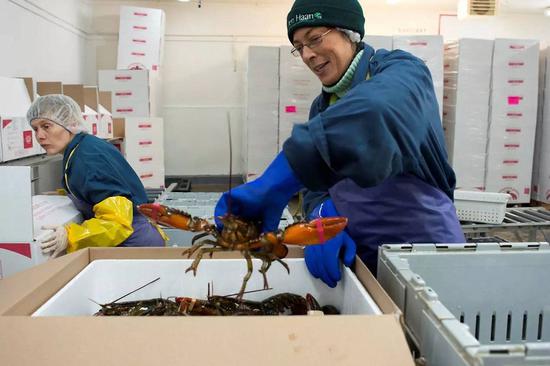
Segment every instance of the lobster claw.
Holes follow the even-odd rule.
[[[146,203],[137,206],[139,212],[153,221],[159,224],[179,229],[193,232],[200,231],[212,231],[212,225],[206,220],[192,216],[185,212],[172,208],[156,203]]]
[[[321,244],[331,239],[341,232],[346,226],[348,221],[346,217],[329,217],[325,218],[319,218],[308,222],[298,223],[287,227],[283,233],[283,243],[287,244],[302,245],[308,245]]]

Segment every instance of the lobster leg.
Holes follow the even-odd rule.
[[[209,253],[211,255],[215,252],[224,251],[224,249],[222,248],[203,248],[198,251],[196,256],[190,267],[186,269],[185,273],[189,272],[191,270],[193,271],[193,275],[196,276],[196,274],[197,268],[202,258],[205,253]]]
[[[247,283],[250,278],[252,274],[253,269],[252,260],[250,254],[248,250],[244,251],[241,251],[247,263],[247,274],[244,276],[242,284],[238,294],[236,297],[237,301],[242,301],[243,297],[246,287]]]

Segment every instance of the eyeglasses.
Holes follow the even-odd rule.
[[[315,48],[321,44],[324,36],[331,32],[334,28],[331,28],[322,34],[318,36],[316,36],[310,39],[309,42],[299,46],[294,47],[291,51],[291,54],[296,57],[300,57],[302,55],[304,46],[305,47],[307,47],[313,50]]]

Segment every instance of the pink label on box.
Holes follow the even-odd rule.
[[[133,93],[130,91],[125,91],[121,92],[115,92],[115,96],[132,96]]]
[[[510,62],[507,64],[511,67],[519,67],[524,66],[524,62],[523,62],[517,61],[519,62]]]
[[[503,175],[502,178],[506,180],[513,180],[518,178],[517,175]]]
[[[137,16],[148,16],[148,14],[144,12],[134,12],[133,14]]]
[[[506,164],[518,164],[519,162],[519,160],[504,160],[503,163]]]
[[[158,65],[153,65],[152,67],[152,71],[153,69],[154,71],[158,70]]]
[[[145,56],[145,53],[139,52],[131,52],[131,55],[134,56]]]
[[[115,76],[115,80],[131,80],[132,78],[131,76],[127,75],[122,75],[120,76]]]
[[[92,125],[92,133],[94,136],[97,135],[97,125],[98,124],[94,123]]]
[[[510,79],[512,80],[508,80],[508,83],[512,85],[519,85],[524,83],[524,80],[518,79]]]
[[[120,113],[131,112],[133,112],[133,108],[125,108],[123,109],[117,109],[116,111]]]
[[[140,140],[139,145],[152,145],[152,141],[151,140],[147,140],[145,141],[141,141]]]
[[[524,194],[530,194],[530,189],[528,188],[524,188]]]
[[[504,147],[507,149],[513,149],[518,148],[521,146],[518,144],[504,144]]]
[[[519,128],[507,128],[506,127],[505,132],[512,133],[520,133],[521,131],[521,129]]]
[[[297,111],[297,107],[294,105],[289,105],[285,106],[285,112],[288,113],[296,113]]]
[[[133,39],[131,40],[135,43],[146,43],[146,40],[140,39]]]
[[[33,141],[32,130],[26,130],[28,131],[23,131],[23,143],[24,149],[31,148],[33,147]]]
[[[145,178],[149,178],[153,177],[153,175],[151,172],[150,174],[146,174],[140,175],[140,178],[144,179]]]
[[[509,117],[522,117],[523,115],[522,113],[518,112],[508,112],[507,115]]]
[[[409,45],[412,46],[426,46],[429,44],[425,41],[417,41],[415,42],[409,42]]]
[[[30,243],[0,243],[0,248],[3,249],[14,252],[21,255],[31,258],[31,252]]]
[[[7,119],[3,120],[2,124],[2,128],[4,128],[8,126],[12,121],[11,119]]]
[[[519,96],[509,96],[508,99],[508,105],[518,105],[523,98]]]
[[[513,49],[523,49],[526,47],[523,45],[513,44],[508,46],[510,47],[508,48]]]
[[[153,160],[152,157],[142,157],[144,158],[140,158],[139,161],[142,162],[151,161]]]
[[[147,27],[145,26],[133,26],[133,29],[140,30],[147,30]]]
[[[139,123],[138,128],[151,128],[152,126],[152,124],[144,123],[146,124],[140,124]]]

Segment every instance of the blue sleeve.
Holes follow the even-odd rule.
[[[370,64],[371,78],[358,83],[341,99],[313,117],[305,124],[294,125],[291,137],[284,144],[284,151],[290,164],[300,180],[309,189],[315,191],[326,191],[340,179],[349,178],[362,187],[371,187],[399,174],[412,174],[441,189],[452,196],[454,184],[454,174],[448,164],[438,107],[429,70],[421,60],[403,51],[377,52]]]

